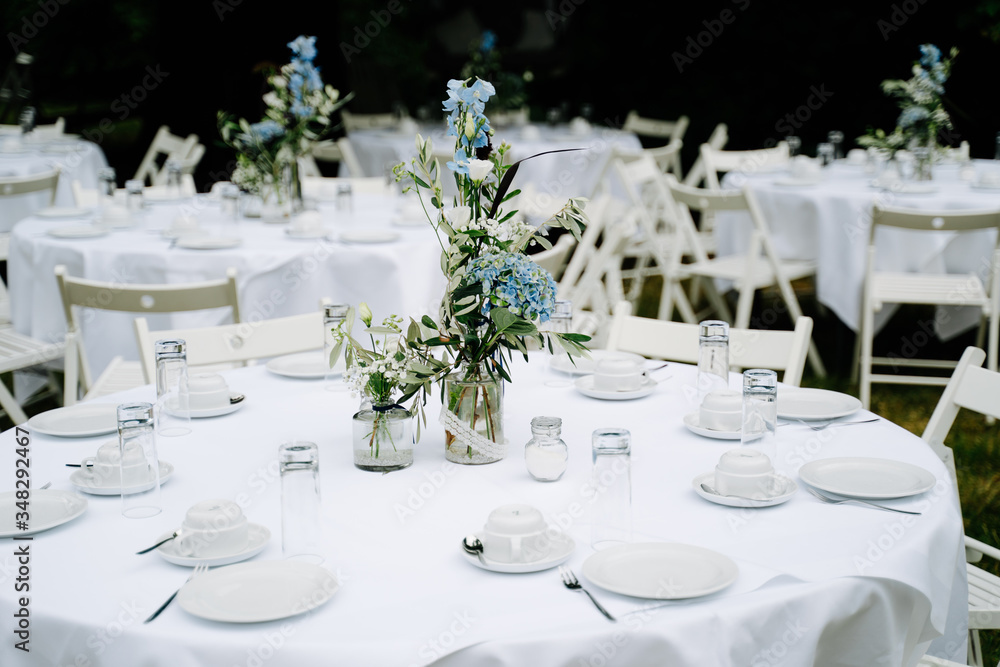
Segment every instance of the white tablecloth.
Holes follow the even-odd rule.
[[[887,421],[815,432],[800,426],[779,426],[779,437],[789,463],[843,456],[888,457],[922,466],[939,478],[936,488],[916,497],[887,503],[924,512],[914,518],[864,507],[823,505],[802,489],[787,504],[756,510],[727,508],[704,501],[692,489],[692,478],[712,469],[722,453],[739,444],[697,437],[682,426],[695,369],[675,364],[655,373],[662,381],[656,393],[636,401],[598,401],[581,396],[571,387],[545,386],[545,353],[534,353],[531,366],[515,363],[505,400],[508,455],[497,464],[465,467],[445,462],[435,400],[428,405],[430,420],[411,468],[383,476],[353,468],[349,421],[358,401],[347,393],[323,390],[323,382],[276,378],[260,366],[226,373],[231,389],[247,394],[244,408],[228,417],[196,421],[190,437],[159,440],[160,457],[177,468],[162,490],[163,513],[151,519],[125,520],[117,498],[89,496],[89,511],[79,519],[36,536],[31,543],[31,654],[16,652],[10,637],[0,644],[3,665],[89,664],[114,666],[279,665],[595,665],[616,663],[634,665],[913,665],[929,641],[952,659],[964,659],[966,590],[960,513],[953,485],[939,459],[916,437]],[[134,555],[180,523],[192,503],[215,497],[239,501],[250,521],[268,526],[273,539],[257,560],[281,559],[280,490],[276,453],[279,443],[294,438],[319,444],[326,566],[343,586],[328,603],[306,615],[263,624],[233,625],[203,621],[174,604],[149,626],[141,621],[186,580],[188,571],[151,554]],[[606,426],[625,426],[631,431],[634,541],[691,543],[722,552],[739,564],[739,579],[720,593],[639,612],[651,603],[606,592],[585,579],[581,567],[589,555],[591,431]],[[620,622],[609,623],[584,596],[565,590],[555,569],[521,576],[486,572],[467,562],[459,546],[464,535],[480,530],[492,508],[512,502],[532,503],[577,541],[568,565]],[[571,458],[566,475],[556,483],[535,483],[526,472],[522,453],[532,416],[560,415]],[[67,464],[92,454],[105,438],[59,439],[31,433],[32,484],[70,490]],[[11,628],[14,606],[12,541],[0,540],[0,622]],[[14,489],[14,432],[0,435],[0,490]],[[149,386],[122,395],[151,400]]]
[[[817,298],[855,332],[860,328],[861,295],[871,223],[871,208],[874,203],[892,207],[910,207],[923,210],[1000,209],[1000,189],[978,189],[960,179],[957,165],[939,165],[934,168],[935,193],[911,194],[882,191],[869,185],[873,177],[860,167],[839,162],[823,171],[823,181],[817,185],[797,186],[780,184],[790,176],[787,172],[752,173],[732,172],[724,180],[724,186],[749,185],[759,202],[779,254],[786,258],[817,259]],[[918,271],[926,273],[975,273],[985,280],[995,239],[993,232],[963,234],[959,241],[953,233],[927,234],[885,229],[878,237],[877,269],[885,271]],[[721,256],[747,247],[751,226],[747,213],[727,213],[717,215],[716,239]],[[952,308],[936,317],[938,333],[947,338],[978,322],[978,313],[964,312],[973,310]],[[876,327],[881,327],[894,311],[888,308],[877,314]],[[995,169],[991,161],[976,161],[978,170]]]
[[[512,187],[532,190],[540,195],[536,204],[541,209],[560,208],[569,197],[587,197],[591,195],[614,151],[625,153],[639,153],[643,147],[634,133],[593,125],[589,132],[573,133],[567,125],[554,127],[534,124],[526,127],[495,127],[494,147],[505,141],[511,145],[509,163],[546,151],[576,148],[584,150],[538,157],[520,165]],[[367,176],[381,176],[388,165],[410,160],[415,155],[414,134],[385,130],[359,130],[348,134]],[[435,150],[454,146],[454,137],[446,137],[444,123],[420,127],[421,134],[432,139]],[[441,182],[451,178],[451,172],[446,170]]]
[[[395,242],[366,244],[320,239],[304,240],[289,238],[286,224],[268,224],[256,219],[243,219],[236,223],[224,221],[219,205],[204,195],[185,205],[153,203],[148,206],[145,220],[138,228],[113,231],[110,235],[91,239],[58,239],[47,234],[48,229],[86,223],[79,220],[51,220],[32,217],[15,226],[7,272],[15,329],[44,341],[60,340],[66,333],[65,319],[54,275],[54,266],[64,264],[71,276],[118,283],[180,284],[224,278],[227,267],[236,267],[242,320],[250,322],[317,310],[322,297],[348,304],[366,300],[380,318],[393,312],[405,317],[435,312],[445,286],[439,267],[440,247],[428,223],[397,226],[395,203],[390,198],[356,193],[354,216],[339,215],[331,203],[320,203],[320,211],[333,239],[345,230],[381,230],[400,234]],[[85,346],[94,372],[98,374],[115,355],[138,359],[132,328],[133,314],[91,310],[81,318]],[[175,247],[158,233],[183,211],[197,216],[206,230],[217,235],[239,235],[244,241],[237,248],[214,250],[192,250]],[[227,320],[227,313],[212,310],[199,313],[149,315],[151,329],[160,329],[215,325]]]
[[[79,180],[84,188],[97,189],[99,170],[108,166],[103,152],[96,143],[69,138],[50,141],[40,144],[29,143],[21,147],[23,152],[6,152],[0,148],[0,176],[24,176],[49,171],[55,166],[59,166],[61,171],[54,205],[62,207],[73,207],[72,180]],[[14,224],[37,210],[49,205],[47,193],[27,195],[6,200],[0,210],[0,232],[10,231]]]

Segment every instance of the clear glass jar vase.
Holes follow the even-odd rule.
[[[445,428],[446,458],[452,462],[464,464],[486,464],[502,460],[506,453],[506,443],[503,433],[503,379],[498,375],[489,375],[484,363],[461,366],[444,380],[444,400],[440,420]]]
[[[389,472],[409,467],[413,461],[413,446],[412,421],[410,412],[404,408],[393,403],[376,403],[371,405],[364,403],[359,411],[352,417],[354,461],[356,467],[363,470],[377,472]]]

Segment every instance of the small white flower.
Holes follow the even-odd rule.
[[[274,91],[266,93],[263,97],[263,100],[267,106],[272,108],[284,110],[285,105],[282,101]]]
[[[487,160],[470,159],[468,166],[469,176],[473,182],[480,183],[490,174],[493,168],[493,163]]]
[[[476,135],[476,126],[474,118],[471,115],[467,117],[464,131],[467,138],[471,141]]]
[[[280,88],[282,89],[287,87],[287,81],[284,77],[280,76],[274,76],[271,80],[272,86],[273,84],[276,88]]]
[[[471,219],[471,208],[468,206],[457,206],[445,212],[446,218],[453,229],[463,229],[468,225]]]

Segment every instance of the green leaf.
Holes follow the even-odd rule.
[[[432,330],[437,330],[438,326],[429,316],[425,315],[421,319],[422,324],[426,327]]]

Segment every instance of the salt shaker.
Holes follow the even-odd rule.
[[[191,417],[186,356],[186,341],[179,339],[155,341],[155,349],[157,404],[157,433],[164,437],[182,436],[191,432],[190,421]]]
[[[598,428],[592,434],[592,453],[593,457],[592,484],[595,497],[592,504],[591,529],[591,546],[598,550],[631,541],[632,533],[630,462],[630,431],[620,428]]]
[[[566,444],[561,438],[561,418],[555,417],[539,416],[533,418],[531,422],[532,439],[525,445],[525,464],[530,475],[537,481],[555,481],[561,478],[567,468],[568,460],[568,448]]]
[[[699,351],[697,397],[697,403],[699,407],[705,396],[711,392],[728,390],[729,384],[729,325],[725,321],[717,320],[706,320],[699,323]]]

